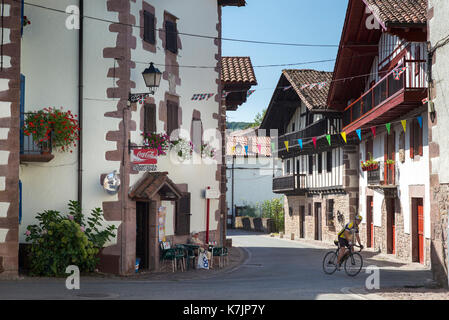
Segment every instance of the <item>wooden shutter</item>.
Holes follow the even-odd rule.
[[[326,160],[327,164],[326,168],[327,172],[331,172],[332,170],[332,151],[328,151],[326,155]]]
[[[191,193],[184,193],[181,198],[177,203],[176,210],[176,214],[175,235],[189,235],[190,231],[191,204]]]
[[[153,14],[147,11],[144,11],[144,41],[149,42],[147,43],[155,44],[155,18]]]
[[[144,107],[144,132],[147,133],[152,133],[156,132],[156,105],[154,104],[145,104]]]
[[[317,157],[318,159],[317,158],[318,166],[318,173],[322,173],[322,153],[319,153]]]
[[[308,158],[309,159],[308,164],[308,172],[309,174],[313,174],[313,156],[311,155],[309,155]]]
[[[167,134],[170,135],[174,131],[172,130],[178,129],[178,106],[175,102],[168,101],[167,104]]]
[[[418,139],[419,147],[418,154],[421,156],[423,156],[423,128],[420,127],[418,122],[416,119],[418,130]]]
[[[176,23],[171,22],[166,20],[165,24],[166,36],[166,49],[171,52],[176,53],[177,53],[178,48],[177,47],[177,32]]]
[[[423,134],[422,129],[416,119],[414,119],[413,122],[413,129],[412,127],[413,133],[413,139],[414,155],[418,155],[421,156],[423,155]]]

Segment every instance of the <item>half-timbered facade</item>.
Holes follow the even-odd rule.
[[[368,246],[396,256],[405,260],[429,264],[430,250],[429,240],[430,232],[429,158],[428,139],[427,105],[423,105],[423,99],[427,97],[426,0],[406,1],[407,6],[399,6],[396,0],[379,1],[373,0],[350,0],[342,35],[336,64],[327,102],[330,109],[343,113],[342,130],[350,137],[358,137],[360,159],[362,163],[358,166],[360,186],[359,210],[364,219],[362,225],[362,239]]]
[[[326,100],[329,86],[304,88],[304,85],[331,81],[332,73],[313,70],[284,70],[272,98],[261,126],[273,137],[277,130],[277,154],[282,160],[282,168],[273,177],[273,192],[285,195],[284,199],[285,217],[285,233],[294,237],[330,241],[334,239],[342,224],[349,221],[349,217],[356,212],[355,200],[358,193],[358,177],[356,173],[357,159],[357,145],[352,145],[351,140],[346,143],[337,136],[341,129],[341,113],[326,110]],[[326,136],[331,135],[330,145]]]

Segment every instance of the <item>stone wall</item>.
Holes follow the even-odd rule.
[[[19,246],[18,242],[19,214],[19,169],[20,105],[20,89],[21,85],[20,74],[21,40],[21,2],[13,0],[4,0],[4,7],[2,23],[3,40],[2,45],[2,64],[0,70],[0,192],[0,278],[16,278],[18,274],[18,256]]]

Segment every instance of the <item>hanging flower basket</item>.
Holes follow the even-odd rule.
[[[171,141],[171,146],[170,148],[174,150],[177,154],[177,155],[182,161],[186,160],[191,159],[193,152],[193,143],[182,138],[180,138],[177,140]]]
[[[203,158],[208,158],[215,159],[216,151],[214,148],[209,145],[209,144],[206,143],[201,145],[201,153]]]
[[[379,162],[372,160],[368,160],[364,162],[362,161],[361,160],[361,165],[362,171],[374,171],[379,169]]]
[[[79,133],[80,129],[78,124],[77,115],[72,114],[71,111],[62,111],[62,107],[59,109],[53,107],[49,107],[32,113],[27,114],[23,128],[24,135],[28,136],[32,136],[33,141],[40,147],[43,153],[50,153],[50,145],[54,148],[61,152],[68,152],[72,153],[72,148],[77,146],[77,142],[79,139]]]
[[[170,146],[170,138],[167,134],[163,133],[143,133],[142,135],[144,139],[143,146],[144,144],[145,148],[157,150],[157,154],[158,156],[165,155]]]

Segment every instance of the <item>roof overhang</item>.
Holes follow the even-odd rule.
[[[221,6],[235,6],[239,7],[247,5],[245,0],[218,0],[218,4]]]
[[[168,178],[168,172],[148,172],[137,182],[129,193],[130,198],[136,201],[148,201],[155,200],[156,196],[159,195],[161,200],[172,201],[178,200],[182,197],[182,193],[176,185],[172,180]]]

